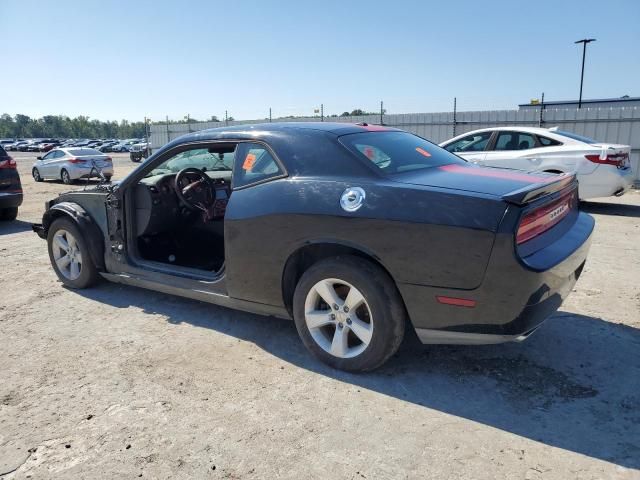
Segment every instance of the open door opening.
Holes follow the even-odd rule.
[[[212,146],[195,148],[177,153],[148,172],[135,186],[131,195],[132,233],[130,250],[139,260],[172,266],[177,269],[194,270],[213,275],[223,270],[225,256],[224,233],[224,220],[227,204],[231,195],[231,180],[237,144],[225,143]]]

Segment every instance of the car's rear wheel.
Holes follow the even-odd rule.
[[[35,181],[38,182],[42,182],[43,180],[43,179],[40,174],[38,169],[37,168],[33,168],[32,173],[32,175]]]
[[[70,176],[67,170],[66,169],[62,169],[61,174],[61,179],[63,183],[68,185],[73,183],[73,181]]]
[[[350,371],[365,371],[377,368],[396,352],[404,336],[405,312],[403,303],[393,281],[384,270],[369,261],[354,256],[345,256],[320,261],[308,269],[302,276],[295,290],[293,304],[294,318],[298,332],[305,346],[319,359],[335,368]]]
[[[12,221],[16,219],[18,214],[18,209],[17,207],[14,207],[10,208],[0,209],[0,220],[7,221]]]
[[[71,220],[64,218],[59,218],[52,223],[48,231],[47,243],[50,260],[54,270],[58,277],[66,286],[79,289],[85,288],[95,284],[98,279],[98,272],[91,259],[84,236]]]

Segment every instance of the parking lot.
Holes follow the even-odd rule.
[[[477,347],[422,346],[410,334],[394,359],[372,374],[356,375],[332,370],[310,357],[299,340],[293,322],[257,316],[171,296],[105,282],[90,290],[75,291],[62,288],[49,264],[46,243],[31,232],[30,222],[40,222],[44,202],[69,187],[57,182],[34,183],[30,173],[36,154],[12,152],[22,177],[25,199],[16,222],[0,224],[0,337],[0,478],[321,478],[376,479],[392,478],[559,479],[640,478],[640,191],[583,205],[596,219],[596,229],[586,269],[568,300],[544,326],[524,343]],[[116,178],[121,178],[136,166],[126,154],[112,154]]]

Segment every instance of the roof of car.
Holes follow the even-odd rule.
[[[514,131],[530,133],[538,135],[549,136],[556,138],[560,138],[557,133],[549,128],[537,127],[532,127],[512,125],[513,126],[490,127],[469,131],[446,140],[440,143],[441,146],[450,143],[455,140],[462,138],[468,135],[484,132],[503,131]],[[562,137],[563,141],[576,141],[571,139]]]
[[[237,136],[240,137],[253,137],[258,132],[291,132],[297,130],[301,130],[323,132],[329,132],[338,135],[371,131],[397,131],[398,129],[381,125],[362,123],[316,122],[275,122],[271,123],[251,124],[238,125],[209,129],[196,132],[181,138],[183,141],[193,139]]]

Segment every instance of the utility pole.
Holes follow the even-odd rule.
[[[589,39],[584,39],[573,42],[576,44],[582,43],[583,45],[582,67],[581,72],[580,91],[579,96],[579,100],[578,109],[581,109],[583,86],[584,70],[586,52],[586,48],[587,44],[591,42],[596,41],[596,39],[591,38]]]
[[[228,113],[226,109],[225,112],[225,125],[228,126]]]
[[[537,126],[541,127],[544,121],[543,119],[544,101],[544,92],[542,92],[541,99],[540,109],[539,116],[539,125]]]
[[[384,112],[383,105],[383,101],[381,101],[380,104],[380,125],[383,125],[383,116]]]
[[[456,119],[457,97],[454,97],[453,114],[453,137],[457,136],[456,135],[456,123],[457,125]]]
[[[185,117],[185,119],[187,123],[188,128],[188,132],[191,133],[190,118],[190,114],[187,114]]]
[[[272,120],[272,110],[270,106],[269,111],[269,121],[271,124]]]
[[[167,143],[171,141],[170,134],[169,123],[168,114],[166,117],[166,127],[167,139]]]
[[[149,125],[150,119],[148,119],[145,115],[144,120],[145,130],[145,134],[146,154],[147,154],[146,158],[150,157],[149,156],[149,152],[150,148],[149,147]]]
[[[321,104],[321,122],[325,121],[324,120],[324,117],[323,104]]]

